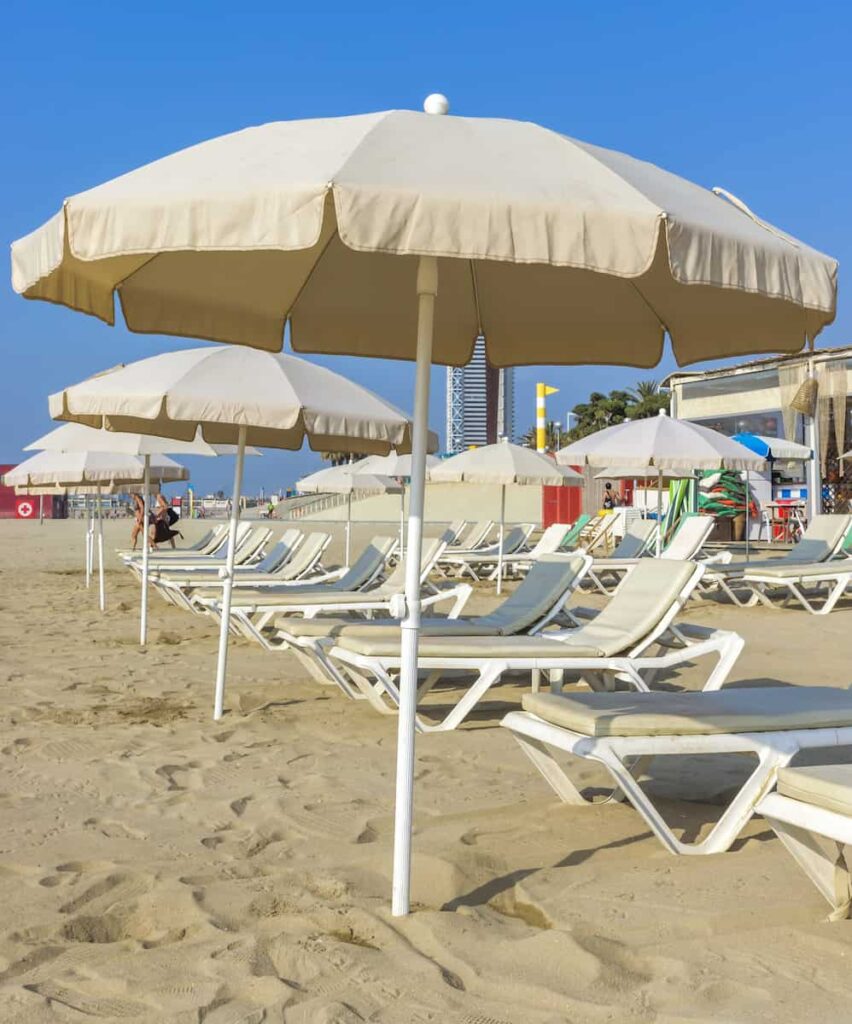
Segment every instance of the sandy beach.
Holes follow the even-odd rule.
[[[138,586],[110,555],[105,616],[98,613],[96,590],[84,588],[80,522],[0,522],[0,721],[0,907],[0,1020],[5,1024],[99,1021],[158,1022],[162,1024],[356,1024],[558,1024],[613,1021],[666,1022],[848,1021],[852,1015],[852,922],[825,923],[828,907],[761,820],[752,821],[731,852],[710,857],[672,857],[628,805],[561,807],[498,721],[523,693],[518,680],[502,686],[459,732],[418,737],[414,877],[415,914],[396,920],[389,913],[395,722],[312,682],[294,657],[237,641],[232,648],[226,717],[217,725],[210,719],[217,633],[213,623],[151,600],[151,644],[137,648]],[[692,606],[687,619],[737,629],[747,641],[729,685],[851,685],[852,599],[828,617],[711,605]],[[706,826],[748,767],[746,758],[656,759],[649,779],[668,817],[691,835]],[[107,523],[107,551],[126,541],[127,522]],[[469,610],[487,609],[495,597],[477,593]],[[575,774],[590,783],[603,776],[584,765]],[[691,668],[675,681],[689,688],[699,677]]]

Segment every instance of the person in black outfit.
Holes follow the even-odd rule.
[[[162,494],[157,494],[157,507],[149,516],[149,535],[152,546],[169,541],[171,548],[175,548],[175,536],[184,539],[181,532],[172,528],[179,518],[176,512],[168,503]]]

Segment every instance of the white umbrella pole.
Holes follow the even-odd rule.
[[[402,486],[401,497],[400,522],[400,559],[404,558],[405,550],[404,532],[405,528],[405,486],[403,482]]]
[[[140,616],[140,645],[145,647],[147,640],[148,599],[149,551],[150,542],[148,517],[150,502],[150,455],[146,454],[144,458],[143,499],[143,527],[142,534],[143,544],[142,577],[141,611]]]
[[[401,624],[400,701],[398,720],[393,871],[392,915],[400,917],[408,914],[410,905],[411,836],[413,815],[413,785],[415,726],[418,662],[418,637],[420,622],[420,568],[424,504],[429,395],[435,302],[438,286],[438,266],[436,257],[420,256],[417,277],[418,311],[416,373],[412,449],[411,484],[405,569],[405,593],[406,615]]]
[[[40,526],[44,524],[44,494],[40,495],[39,508],[39,518]]]
[[[101,613],[105,611],[105,589],[104,566],[103,523],[101,489],[101,485],[97,484],[97,518],[98,522],[97,533],[98,561],[99,583],[99,605]]]
[[[240,503],[247,428],[243,424],[239,430],[229,534],[222,600],[217,670],[214,703],[214,720],[218,720],[223,716],[224,697],[230,623],[230,614],[236,543],[236,539],[240,515]]]
[[[86,587],[90,587],[92,570],[92,533],[90,519],[90,501],[87,493],[84,497],[84,508],[86,535]]]
[[[660,557],[662,550],[662,537],[663,529],[662,506],[662,472],[658,472],[657,503],[657,522],[658,528],[656,546],[656,557]]]
[[[352,494],[350,490],[347,496],[347,517],[345,535],[345,565],[347,569],[350,567],[351,545],[351,510]]]
[[[500,596],[502,589],[503,567],[503,552],[506,488],[504,483],[501,488],[500,525],[499,529],[498,562],[497,593]]]

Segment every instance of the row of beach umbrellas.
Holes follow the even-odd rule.
[[[64,305],[112,324],[118,304],[129,330],[202,338],[235,346],[228,352],[280,351],[287,330],[293,350],[416,360],[413,421],[373,430],[364,407],[354,419],[332,416],[325,425],[298,414],[287,430],[251,438],[286,386],[279,375],[260,388],[261,403],[241,403],[242,378],[234,372],[192,412],[177,416],[169,401],[170,375],[151,377],[141,395],[121,391],[129,371],[114,370],[51,403],[52,415],[114,429],[183,437],[175,424],[203,425],[205,440],[237,440],[236,492],[240,485],[243,446],[288,434],[287,448],[305,440],[326,450],[362,451],[365,432],[383,448],[412,451],[397,746],[392,913],[409,911],[414,773],[414,735],[420,614],[419,580],[431,363],[463,365],[481,336],[491,365],[608,363],[650,367],[659,362],[667,336],[678,363],[764,352],[797,352],[835,318],[837,263],[769,225],[728,191],[703,189],[641,160],[576,140],[528,121],[448,116],[448,101],[437,93],[426,100],[425,113],[405,110],[262,125],[192,146],[66,200],[53,218],[13,246],[13,287],[24,296]],[[227,644],[228,579],[220,649]],[[319,434],[347,444],[315,444]]]

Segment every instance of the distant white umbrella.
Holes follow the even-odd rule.
[[[327,369],[295,357],[243,347],[209,346],[167,353],[109,370],[49,397],[52,417],[115,431],[144,433],[191,441],[199,431],[208,444],[237,444],[230,526],[222,598],[222,612],[213,717],[219,719],[223,711],[236,535],[239,519],[245,445],[296,450],[307,441],[314,450],[382,454],[412,447],[410,418],[378,395]],[[433,434],[431,444],[437,448],[437,439]]]
[[[103,527],[100,495],[103,489],[111,490],[117,487],[143,486],[147,496],[152,479],[160,484],[189,479],[189,471],[166,456],[137,455],[105,452],[42,450],[3,475],[6,485],[24,489],[35,488],[58,488],[86,494],[85,506],[86,530],[86,586],[89,586],[93,570],[94,538],[94,519],[96,510],[98,525],[99,581],[99,604],[102,612],[105,608],[105,585],[103,567]],[[96,504],[90,518],[89,494],[96,494]],[[147,523],[143,535],[143,551],[147,560]]]
[[[361,462],[337,465],[320,470],[295,482],[298,492],[309,494],[330,493],[345,495],[347,499],[347,514],[345,534],[345,565],[349,567],[351,558],[351,506],[353,493],[358,492],[387,493],[404,493],[404,488],[393,477],[360,471],[362,463],[369,460],[361,460]]]
[[[528,448],[502,441],[495,444],[474,448],[442,461],[428,471],[428,479],[432,482],[464,482],[501,485],[498,555],[497,594],[501,593],[502,588],[506,485],[533,485],[584,486],[583,476],[571,469],[559,467],[552,459]]]
[[[408,480],[412,474],[412,454],[401,454],[394,452],[386,456],[370,456],[360,462],[361,471],[371,472]],[[401,493],[400,522],[400,556],[404,558],[405,548],[405,491],[404,486]],[[440,460],[435,456],[427,454],[425,463],[427,471],[434,465],[438,464]]]
[[[690,421],[671,418],[662,411],[659,416],[626,421],[592,434],[561,449],[556,454],[557,463],[568,466],[581,465],[604,467],[617,464],[626,469],[635,466],[638,471],[653,468],[658,484],[658,507],[657,556],[662,552],[662,478],[679,473],[689,476],[696,469],[756,470],[764,468],[765,460],[743,445],[720,433]]]

